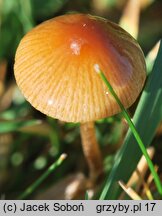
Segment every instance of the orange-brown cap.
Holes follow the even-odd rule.
[[[92,16],[83,14],[73,14],[60,16],[45,22],[39,25],[29,32],[21,41],[17,49],[14,69],[17,83],[27,100],[38,110],[52,117],[68,122],[83,122],[92,121],[113,115],[121,111],[113,97],[107,90],[107,88],[95,71],[94,66],[98,64],[113,87],[115,91],[125,107],[129,107],[136,99],[142,89],[145,79],[145,63],[143,54],[137,42],[125,31],[116,24],[102,18]]]

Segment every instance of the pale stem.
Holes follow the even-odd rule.
[[[98,143],[97,142],[95,131],[94,122],[88,122],[84,123],[81,123],[80,128],[81,134],[82,144],[84,155],[87,161],[89,168],[90,174],[90,178],[95,182],[103,173],[103,164],[101,154]]]

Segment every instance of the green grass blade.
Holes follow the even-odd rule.
[[[139,133],[141,138],[147,147],[149,146],[153,138],[157,128],[162,118],[162,72],[161,74],[162,68],[162,44],[160,46],[157,58],[156,58],[152,73],[149,75],[146,86],[143,92],[139,103],[134,116],[133,121]],[[117,199],[119,194],[121,190],[118,184],[118,180],[123,180],[121,181],[127,182],[130,177],[132,173],[135,169],[140,158],[142,154],[132,133],[130,129],[127,134],[123,145],[121,149],[116,156],[115,162],[111,172],[104,187],[102,192],[101,199]]]
[[[159,176],[158,177],[156,170],[155,172],[154,166],[148,154],[144,144],[139,134],[134,125],[134,124],[129,116],[129,114],[128,113],[119,99],[117,95],[109,82],[102,71],[100,70],[98,71],[101,78],[104,82],[115,99],[121,110],[123,115],[128,123],[129,127],[131,130],[142,152],[146,160],[150,170],[152,174],[157,188],[161,196],[162,194],[162,187]]]
[[[85,195],[85,200],[89,200],[88,190],[87,192],[86,190]]]
[[[58,159],[58,160],[51,165],[37,180],[22,193],[18,198],[19,199],[24,199],[26,198],[33,193],[40,184],[54,171],[57,167],[61,165],[61,164],[64,160],[66,158],[66,154],[62,154]]]

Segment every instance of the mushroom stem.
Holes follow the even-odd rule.
[[[90,179],[95,182],[103,173],[103,164],[101,154],[98,143],[96,138],[95,131],[94,122],[88,122],[84,123],[81,123],[80,127],[82,143],[83,151],[89,167],[90,173]]]

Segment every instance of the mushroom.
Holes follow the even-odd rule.
[[[134,38],[124,30],[116,24],[102,18],[84,14],[69,14],[54,18],[44,22],[36,27],[24,36],[17,49],[14,68],[16,80],[18,85],[25,97],[36,109],[49,116],[67,122],[80,122],[83,150],[89,166],[90,172],[90,177],[95,182],[99,176],[103,173],[103,165],[101,155],[95,134],[94,121],[103,118],[111,116],[120,112],[120,108],[111,94],[109,94],[105,85],[100,78],[94,71],[94,65],[99,65],[125,107],[127,108],[131,106],[137,98],[143,87],[146,75],[146,69],[143,52]]]

